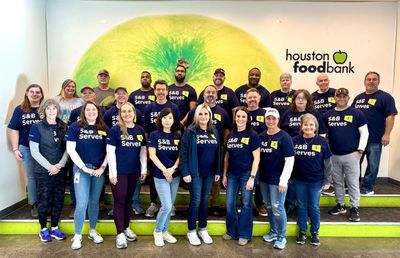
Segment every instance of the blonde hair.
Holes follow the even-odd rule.
[[[317,133],[319,129],[319,124],[317,118],[313,115],[309,113],[305,113],[307,114],[303,114],[300,118],[301,122],[301,127],[304,126],[302,125],[308,121],[313,121],[315,125],[316,128],[315,133]],[[303,133],[302,130],[301,131],[300,129],[301,133]]]
[[[65,96],[65,88],[72,82],[74,83],[75,87],[75,91],[73,96],[74,98],[78,98],[77,92],[76,89],[76,82],[74,80],[70,79],[66,79],[62,84],[62,86],[59,94],[57,95],[61,97],[60,98],[59,101],[62,102],[66,99]]]
[[[199,122],[198,120],[199,114],[202,108],[206,109],[209,114],[209,120],[207,124],[207,131],[211,131],[213,127],[212,120],[212,112],[210,108],[207,104],[204,103],[199,105],[196,108],[193,120],[193,124],[194,124],[196,128],[200,128]]]
[[[119,124],[122,134],[126,137],[128,137],[128,131],[127,126],[124,120],[122,119],[121,114],[122,107],[126,105],[130,106],[134,112],[135,117],[134,119],[135,121],[136,115],[136,110],[134,106],[134,105],[129,102],[125,102],[127,103],[122,104],[119,110]]]

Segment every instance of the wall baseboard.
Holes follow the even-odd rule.
[[[4,209],[0,211],[0,219],[2,219],[11,213],[27,204],[28,203],[28,199],[26,198],[22,200]]]

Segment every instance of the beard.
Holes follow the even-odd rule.
[[[205,102],[209,104],[213,104],[216,103],[216,98],[212,97],[208,97],[204,99]]]
[[[142,84],[142,87],[147,89],[151,87],[151,84]]]
[[[181,77],[179,77],[175,76],[176,81],[180,83],[184,82],[185,80],[185,76]]]

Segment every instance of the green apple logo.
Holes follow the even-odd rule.
[[[344,64],[346,62],[347,58],[347,54],[346,52],[342,52],[340,49],[339,51],[334,53],[333,55],[333,59],[336,64]]]
[[[193,15],[161,15],[138,17],[120,24],[111,29],[96,39],[83,55],[75,68],[73,77],[77,83],[78,90],[84,85],[97,85],[96,75],[99,69],[106,68],[110,73],[110,85],[113,89],[117,86],[125,86],[130,92],[140,87],[140,73],[145,70],[151,72],[153,81],[163,79],[172,84],[175,80],[174,71],[178,59],[183,58],[191,64],[186,74],[186,81],[192,85],[199,94],[206,85],[211,84],[213,71],[219,67],[224,68],[226,72],[226,79],[225,84],[234,89],[248,81],[248,72],[252,67],[257,67],[262,71],[261,83],[271,91],[279,88],[279,77],[282,71],[278,63],[263,43],[247,32],[227,22],[205,16]]]

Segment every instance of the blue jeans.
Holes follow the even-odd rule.
[[[227,178],[226,201],[226,220],[227,234],[233,238],[233,239],[242,238],[250,240],[252,236],[253,223],[253,219],[252,198],[253,190],[247,191],[246,186],[248,180],[250,176],[250,173],[245,173],[238,175],[233,175],[229,173]],[[237,199],[239,189],[241,192],[241,211],[239,216],[237,209]]]
[[[73,169],[74,175],[74,182],[76,202],[76,207],[74,216],[75,230],[75,234],[81,234],[82,229],[85,218],[86,212],[87,207],[90,225],[90,229],[95,229],[98,217],[99,211],[99,199],[101,194],[105,179],[105,174],[99,177],[91,176],[74,165]],[[86,164],[86,167],[91,168],[95,168],[90,164]]]
[[[36,204],[37,200],[36,180],[35,179],[34,170],[33,165],[34,167],[34,160],[32,156],[31,155],[29,147],[23,145],[19,145],[19,150],[23,157],[22,163],[27,177],[27,187],[29,199],[31,205]]]
[[[286,191],[282,193],[279,192],[278,185],[274,185],[270,184],[260,181],[260,187],[265,205],[267,210],[270,226],[270,234],[277,234],[278,238],[282,237],[285,238],[286,236],[287,219],[286,212],[284,206]]]
[[[161,207],[157,215],[155,231],[158,232],[163,232],[168,231],[168,227],[171,215],[171,213],[177,192],[179,186],[180,176],[173,178],[172,182],[169,182],[165,179],[159,179],[154,177],[154,181],[156,190],[160,199]]]
[[[373,191],[379,170],[380,161],[382,149],[382,145],[379,143],[368,143],[366,148],[364,154],[361,159],[360,164],[361,165],[363,161],[365,156],[367,157],[367,161],[368,163],[364,177],[362,187],[363,190],[367,192]]]
[[[298,214],[297,223],[299,227],[300,233],[306,234],[307,228],[307,215],[309,215],[311,223],[310,231],[313,235],[313,233],[318,233],[320,225],[320,196],[322,185],[322,181],[310,183],[295,181],[294,183],[295,189],[298,205]]]
[[[208,206],[208,199],[210,192],[215,176],[211,175],[212,176],[206,176],[204,177],[200,176],[196,177],[192,177],[192,181],[189,183],[190,201],[188,216],[188,230],[192,231],[196,229],[196,223],[197,217],[199,220],[199,228],[201,229],[206,228],[207,224]]]
[[[140,196],[141,186],[140,176],[139,175],[136,185],[135,190],[133,195],[131,204],[132,208],[135,208],[140,207],[141,203],[140,205],[140,198],[139,200]]]

